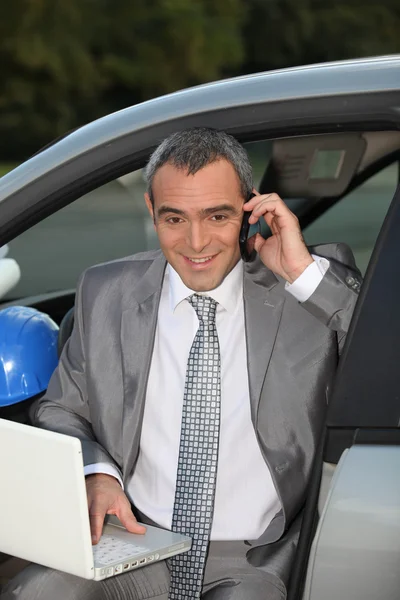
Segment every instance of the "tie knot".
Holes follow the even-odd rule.
[[[216,309],[218,302],[208,296],[194,294],[188,298],[189,303],[192,305],[198,317],[199,321],[210,323],[215,323]]]

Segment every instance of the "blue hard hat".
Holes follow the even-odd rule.
[[[7,406],[30,398],[46,390],[51,376],[58,362],[57,346],[58,332],[58,326],[49,316],[29,307],[15,306],[0,310],[0,406]]]

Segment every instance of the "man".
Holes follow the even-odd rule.
[[[276,194],[258,194],[253,188],[251,167],[245,151],[235,139],[222,132],[199,128],[172,134],[154,152],[147,166],[148,193],[144,196],[162,249],[91,268],[80,279],[77,291],[75,327],[35,418],[40,426],[76,436],[82,440],[93,543],[99,540],[105,514],[116,514],[130,532],[143,533],[131,510],[131,502],[141,520],[192,535],[193,550],[167,562],[162,562],[98,583],[83,580],[33,565],[13,581],[2,598],[45,599],[194,598],[239,600],[283,599],[299,530],[299,516],[337,362],[357,297],[359,275],[350,251],[340,244],[318,246],[311,253],[303,241],[298,221]],[[257,255],[253,262],[241,262],[238,239],[244,211],[251,211],[250,224],[264,218],[274,234],[265,241],[258,233],[251,243]]]

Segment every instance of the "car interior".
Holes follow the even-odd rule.
[[[343,241],[351,245],[363,276],[369,270],[368,266],[378,236],[399,182],[400,168],[400,131],[354,131],[353,132],[306,135],[269,140],[259,140],[244,143],[254,166],[255,183],[261,193],[276,192],[286,201],[290,209],[298,216],[306,243],[311,244]],[[323,451],[326,440],[323,436],[314,469],[315,476],[311,482],[301,538],[289,596],[290,600],[300,599],[299,591],[304,583],[308,554],[318,518],[322,511],[338,458],[334,453],[329,460],[324,460]],[[74,285],[70,280],[64,289],[49,288],[30,294],[16,288],[0,301],[0,309],[15,304],[31,306],[50,315],[60,326],[58,348],[60,354],[71,333],[74,320]],[[129,173],[105,185],[104,190],[112,190],[124,196],[126,202],[134,201],[139,207],[145,185],[140,172],[135,174]],[[140,215],[140,227],[148,232],[148,244],[146,248],[135,246],[134,235],[129,234],[130,220],[126,222],[127,236],[132,248],[130,253],[154,247],[156,243],[149,223],[142,208],[136,208],[133,217]],[[22,277],[31,269],[32,255],[25,268],[23,257],[25,246],[20,248],[20,239],[27,235],[31,244],[35,245],[34,228],[10,242],[10,255],[15,256],[21,264]],[[75,243],[70,230],[77,225],[82,228],[82,248],[85,241],[85,232],[80,217],[73,218],[72,213],[66,213],[66,236],[70,245]],[[21,409],[0,412],[0,417],[29,422],[29,402]],[[50,255],[52,246],[61,243],[49,228],[40,230],[41,241],[45,235]],[[94,190],[87,195],[90,201],[85,209],[90,219],[91,211],[96,211],[96,200],[99,190]],[[65,264],[72,258],[67,243],[64,253]],[[39,261],[36,265],[37,270],[46,270],[46,265]],[[76,280],[82,268],[80,263],[73,275]],[[265,236],[270,235],[266,226],[261,230]],[[98,210],[106,211],[103,202]],[[108,240],[106,247],[117,243]],[[98,262],[108,259],[102,255]],[[64,269],[64,264],[58,264],[59,269]],[[109,235],[113,236],[112,224]],[[107,218],[112,219],[112,210]]]

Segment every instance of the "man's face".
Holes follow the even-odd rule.
[[[161,248],[167,260],[178,273],[186,286],[195,291],[210,291],[218,286],[239,260],[240,254],[238,241],[243,212],[244,199],[241,194],[239,179],[232,165],[227,160],[218,160],[208,165],[193,175],[187,175],[186,170],[181,170],[168,163],[155,173],[152,189],[154,201],[154,212],[149,196],[145,194],[146,204],[154,220]]]

